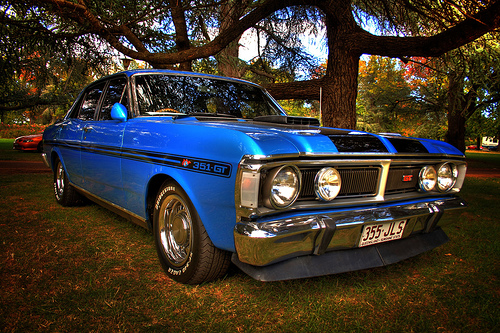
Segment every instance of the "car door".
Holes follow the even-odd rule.
[[[125,76],[120,76],[107,81],[103,87],[102,96],[96,109],[94,119],[86,122],[83,127],[83,133],[81,145],[81,162],[84,180],[84,188],[91,193],[111,203],[122,206],[123,202],[121,168],[121,150],[123,134],[127,122],[111,119],[111,109],[114,103],[121,103],[127,106],[127,92],[126,90],[127,80]]]
[[[58,124],[59,129],[55,138],[55,143],[59,150],[60,158],[66,170],[70,182],[78,186],[82,187],[84,183],[81,165],[81,141],[84,127],[86,122],[93,118],[95,112],[96,98],[99,99],[99,95],[96,96],[95,87],[89,87],[78,97],[65,119]]]

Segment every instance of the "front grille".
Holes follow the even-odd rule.
[[[417,167],[412,167],[404,168],[391,168],[388,175],[385,194],[403,193],[417,191],[418,189],[418,185],[419,173],[421,168]]]
[[[381,168],[377,167],[371,167],[367,168],[354,168],[338,169],[342,182],[339,198],[366,196],[374,196],[377,192],[378,183],[380,176]],[[389,170],[385,191],[385,194],[395,194],[413,192],[418,191],[418,183],[420,167],[394,167]],[[302,179],[302,189],[298,200],[312,200],[316,199],[314,184],[315,176],[319,172],[320,168],[306,168],[301,169]]]
[[[342,182],[341,189],[338,197],[369,196],[375,195],[377,191],[378,181],[380,174],[380,168],[376,167],[371,167],[369,168],[356,168],[338,169]],[[303,187],[302,188],[299,200],[310,200],[316,198],[314,186],[314,180],[317,173],[320,169],[312,168],[310,169],[301,169]]]

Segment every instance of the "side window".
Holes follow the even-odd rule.
[[[111,120],[111,110],[112,106],[116,103],[121,103],[127,106],[126,87],[127,82],[126,78],[118,78],[110,81],[110,83],[105,93],[98,120]]]
[[[80,110],[83,98],[84,97],[80,95],[79,97],[72,107],[70,112],[68,116],[66,117],[69,119],[74,118],[78,118],[79,110]]]
[[[102,82],[96,86],[91,87],[86,93],[81,106],[78,118],[82,120],[93,120],[95,111],[97,107],[104,88],[106,82]]]

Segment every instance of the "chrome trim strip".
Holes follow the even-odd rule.
[[[140,226],[146,229],[149,229],[147,222],[147,220],[134,213],[127,210],[109,201],[97,196],[82,188],[73,184],[72,184],[79,192],[89,199],[93,201],[119,215]]]
[[[384,159],[407,159],[411,158],[416,160],[425,161],[442,159],[447,161],[452,160],[465,161],[465,156],[459,155],[420,153],[422,154],[412,153],[392,153],[388,152],[378,153],[356,153],[358,152],[350,153],[314,152],[297,152],[299,153],[268,155],[247,155],[243,156],[242,160],[268,160],[270,161],[280,159],[303,157],[311,158],[312,157],[316,157],[323,159],[329,157],[336,160],[347,158],[351,159],[356,158],[364,159],[367,158],[377,159],[382,157]]]
[[[423,200],[414,203],[403,203],[378,207],[359,208],[351,211],[340,210],[302,216],[284,217],[275,220],[264,222],[241,222],[236,225],[233,232],[235,241],[236,252],[240,261],[254,266],[264,266],[298,256],[344,249],[356,248],[364,225],[375,223],[407,220],[403,239],[415,234],[431,232],[439,226],[439,219],[444,211],[464,208],[468,205],[464,200],[458,197]],[[334,232],[325,232],[327,222]],[[323,239],[328,234],[331,239]],[[325,249],[324,243],[328,244]]]

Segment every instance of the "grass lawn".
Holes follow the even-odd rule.
[[[467,178],[461,195],[469,202],[469,209],[444,216],[452,224],[444,229],[451,239],[447,244],[416,257],[387,267],[316,278],[269,283],[259,282],[234,269],[222,280],[198,286],[187,286],[172,282],[163,272],[157,259],[151,234],[97,205],[69,208],[60,207],[52,196],[52,174],[0,175],[0,254],[0,332],[89,332],[369,332],[495,332],[500,326],[500,264],[498,199],[500,192],[500,178]],[[0,140],[0,159],[40,160],[39,154],[12,152],[12,140]],[[500,159],[467,154],[471,162],[494,167],[500,165]]]
[[[467,151],[466,154],[468,165],[469,167],[484,168],[500,168],[500,153],[496,152],[473,152]]]
[[[18,151],[13,149],[13,145],[14,139],[6,139],[0,138],[0,160],[9,160],[32,161],[42,161],[40,154],[35,152],[27,151]]]

